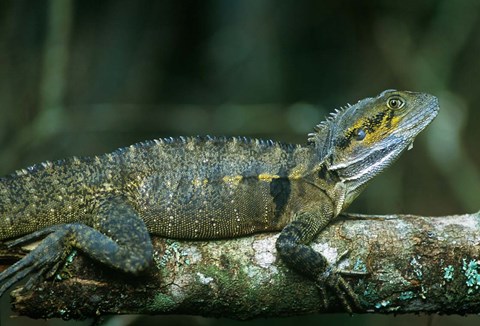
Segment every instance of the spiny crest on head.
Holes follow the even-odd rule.
[[[309,133],[307,140],[309,144],[323,142],[327,140],[328,134],[332,127],[338,120],[346,110],[352,106],[351,104],[347,103],[348,104],[333,111],[335,112],[331,112],[324,120],[314,127],[314,132]]]

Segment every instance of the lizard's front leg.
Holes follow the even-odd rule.
[[[334,215],[327,210],[317,210],[311,211],[305,211],[297,213],[297,218],[283,229],[276,243],[276,247],[283,261],[290,267],[300,273],[305,275],[310,278],[314,279],[323,299],[325,307],[329,306],[325,289],[328,288],[334,291],[336,296],[338,296],[345,308],[350,312],[352,312],[351,302],[355,308],[360,309],[361,306],[357,296],[351,287],[338,272],[335,266],[331,265],[322,254],[315,251],[308,245],[320,231],[326,227]]]
[[[53,226],[33,233],[13,241],[10,245],[19,245],[46,235],[39,245],[22,259],[8,268],[0,274],[0,296],[15,283],[33,272],[32,276],[23,289],[29,289],[38,281],[43,278],[53,276],[59,265],[66,257],[72,248],[76,248],[98,261],[111,267],[130,273],[137,273],[147,268],[152,260],[153,254],[152,244],[146,226],[136,212],[123,198],[112,197],[101,200],[92,214],[92,226],[79,223],[63,224]]]

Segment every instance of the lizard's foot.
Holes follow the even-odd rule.
[[[24,290],[28,290],[44,278],[53,276],[56,272],[65,255],[67,248],[62,240],[66,237],[67,230],[60,230],[50,234],[33,250],[22,259],[8,268],[0,274],[0,283],[4,283],[0,287],[0,296],[15,283],[32,273],[31,277],[23,288]],[[25,237],[8,244],[11,246],[23,244],[33,237]]]
[[[328,266],[324,273],[320,274],[317,278],[316,285],[319,290],[325,309],[329,304],[327,294],[327,288],[332,290],[340,300],[344,308],[350,313],[355,309],[361,310],[362,307],[357,295],[353,290],[349,283],[344,279],[342,275],[357,276],[370,274],[367,272],[352,270],[347,270],[339,269],[338,265],[348,256],[349,252],[348,250],[340,254],[336,264]]]
[[[361,310],[362,307],[357,294],[353,290],[349,283],[340,275],[344,271],[338,271],[335,267],[329,266],[325,272],[319,275],[316,281],[316,285],[319,291],[325,308],[328,308],[329,302],[327,295],[327,289],[331,291],[339,298],[341,302],[343,307],[351,314],[354,310]]]

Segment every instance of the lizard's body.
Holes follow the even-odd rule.
[[[312,157],[312,151],[309,147],[238,137],[182,137],[175,139],[165,139],[141,143],[93,158],[75,158],[39,164],[4,178],[0,184],[0,239],[6,239],[30,233],[51,225],[47,222],[54,220],[55,224],[79,222],[92,226],[91,216],[94,210],[95,197],[117,195],[123,197],[135,210],[146,225],[149,233],[167,237],[190,239],[210,239],[244,235],[267,230],[279,230],[291,220],[292,213],[302,204],[298,199],[292,202],[291,198],[303,198],[302,192],[311,194],[305,201],[319,200],[325,193],[316,191],[309,192],[308,174],[312,174],[319,162],[305,159]],[[165,174],[158,171],[170,171]]]
[[[43,236],[47,236],[40,245],[23,259],[0,274],[0,295],[16,281],[34,271],[38,271],[27,285],[27,289],[40,276],[50,276],[72,247],[78,248],[100,262],[125,271],[136,273],[148,267],[152,258],[152,247],[149,234],[172,238],[195,239],[229,238],[265,231],[282,231],[277,243],[279,254],[287,264],[316,280],[321,290],[325,285],[334,289],[348,309],[348,296],[359,305],[348,284],[336,273],[321,254],[314,252],[307,244],[356,197],[371,178],[380,172],[413,142],[414,137],[433,119],[438,110],[437,100],[430,95],[406,92],[386,91],[376,98],[366,99],[341,111],[318,126],[306,145],[290,145],[267,141],[235,137],[199,137],[156,140],[133,145],[98,157],[66,160],[36,165],[0,180],[0,241],[25,236],[12,244],[18,244]]]

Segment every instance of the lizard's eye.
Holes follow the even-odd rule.
[[[387,101],[387,106],[391,109],[398,109],[402,108],[405,104],[405,102],[402,98],[397,96],[392,96],[394,97],[390,97]]]
[[[355,134],[355,138],[357,141],[361,141],[362,140],[366,137],[366,132],[362,129],[360,128],[356,130]]]

